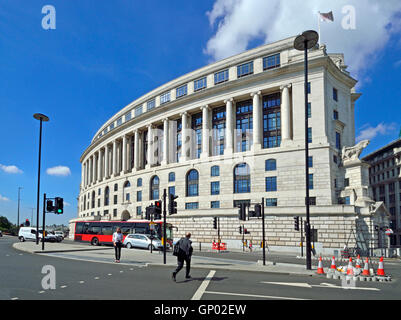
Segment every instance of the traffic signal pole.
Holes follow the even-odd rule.
[[[263,265],[266,265],[265,260],[266,260],[265,253],[265,245],[266,247],[265,240],[265,222],[264,205],[264,197],[262,197],[262,205],[261,203],[262,211],[262,235],[263,253]]]
[[[45,249],[45,220],[46,204],[46,193],[44,193],[43,204],[43,219],[42,236],[42,251],[46,250]]]
[[[167,243],[166,226],[166,197],[167,199],[166,189],[164,189],[163,194],[163,264],[166,264],[166,252],[167,248],[166,241]]]

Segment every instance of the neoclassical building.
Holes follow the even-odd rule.
[[[217,237],[213,226],[213,216],[220,217],[222,240],[232,247],[240,247],[242,236],[238,231],[238,225],[245,225],[250,232],[244,238],[258,244],[261,239],[260,220],[238,221],[238,205],[243,202],[250,204],[250,209],[264,197],[268,245],[290,250],[299,247],[300,235],[293,230],[293,216],[305,216],[305,155],[304,61],[303,54],[293,48],[294,37],[259,47],[209,65],[175,79],[133,101],[108,120],[96,133],[81,157],[82,174],[78,204],[78,217],[70,222],[82,220],[118,220],[143,219],[146,206],[162,198],[163,189],[178,196],[178,214],[167,218],[177,228],[174,236],[178,237],[191,230],[195,242],[209,243]],[[355,103],[360,95],[353,90],[357,82],[347,71],[343,54],[328,54],[324,45],[310,50],[308,94],[309,98],[308,119],[310,203],[312,224],[317,231],[316,248],[332,251],[343,247],[351,231],[357,231],[358,223],[363,220],[362,227],[368,248],[374,248],[372,216],[386,209],[379,204],[373,212],[365,202],[361,206],[347,189],[351,186],[363,190],[362,179],[346,178],[347,171],[343,164],[342,149],[355,145]],[[351,239],[352,246],[359,241]]]

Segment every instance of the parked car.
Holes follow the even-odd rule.
[[[30,227],[22,227],[19,229],[18,238],[21,242],[23,242],[27,240],[32,240],[36,241],[36,228]]]
[[[49,231],[49,236],[53,236],[55,237],[57,242],[61,242],[63,240],[63,236],[59,234],[56,233],[56,231],[51,231],[50,233]]]
[[[125,239],[123,243],[124,246],[129,249],[133,248],[133,247],[149,249],[150,250],[152,244],[153,250],[161,249],[159,250],[163,250],[163,245],[160,239],[155,237],[151,241],[150,235],[142,234],[128,234]],[[169,244],[167,242],[167,248],[169,248]]]
[[[63,231],[54,231],[54,233],[56,236],[60,236],[63,241],[64,239],[64,235]]]

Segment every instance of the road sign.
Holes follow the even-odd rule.
[[[393,234],[394,233],[392,229],[386,229],[385,232],[386,235],[389,236]]]

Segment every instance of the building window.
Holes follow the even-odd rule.
[[[311,107],[311,103],[308,103],[308,118],[311,118],[311,111],[312,113]]]
[[[273,192],[277,191],[277,177],[266,177],[265,180],[265,186],[266,192]]]
[[[174,172],[170,172],[168,177],[168,181],[171,182],[175,182],[175,173]]]
[[[142,178],[138,178],[137,181],[137,187],[142,187]]]
[[[338,101],[338,90],[335,88],[333,88],[333,100]]]
[[[160,95],[160,104],[164,104],[165,103],[170,102],[171,98],[170,96],[170,92],[167,92]]]
[[[280,53],[263,58],[263,70],[267,70],[280,67]]]
[[[113,209],[113,217],[117,217],[117,209]]]
[[[197,202],[189,202],[191,203],[186,203],[185,205],[185,209],[188,210],[194,210],[199,208],[199,203]]]
[[[141,206],[137,206],[136,209],[136,213],[138,216],[142,214],[142,207]]]
[[[276,164],[276,160],[274,159],[269,159],[265,161],[265,171],[275,171],[277,169]]]
[[[130,200],[130,196],[129,189],[131,186],[129,181],[127,181],[124,183],[123,190],[123,199],[127,202],[131,201]]]
[[[194,90],[195,92],[206,88],[207,86],[207,78],[205,77],[202,78],[194,81]]]
[[[251,203],[252,202],[248,199],[244,200],[234,200],[233,203],[233,207],[236,208],[240,206],[242,204],[244,204],[249,207]]]
[[[309,174],[309,189],[312,190],[314,189],[314,183],[313,174]]]
[[[281,143],[281,97],[280,93],[276,93],[263,97],[263,148],[273,148],[280,147]]]
[[[137,107],[136,107],[134,111],[135,117],[137,117],[143,113],[143,109],[142,105]]]
[[[114,190],[115,192],[118,191],[118,184],[114,184]]]
[[[137,191],[137,202],[141,202],[142,200],[142,191]]]
[[[213,181],[215,182],[211,182],[211,195],[219,195],[220,193],[220,185],[219,181]]]
[[[114,200],[113,203],[115,205],[119,204],[118,203],[118,195],[114,195],[113,200]]]
[[[147,102],[147,111],[149,111],[153,109],[154,107],[155,109],[156,104],[155,99],[153,99]]]
[[[179,98],[187,95],[187,85],[184,85],[176,89],[176,98]]]
[[[160,181],[158,176],[153,176],[150,182],[150,200],[159,200],[159,191]]]
[[[308,128],[308,143],[312,143],[312,128]]]
[[[269,207],[277,207],[277,198],[267,198],[266,201],[266,206]]]
[[[252,144],[253,117],[253,109],[252,100],[248,100],[237,104],[236,111],[236,151],[239,152],[249,151]]]
[[[234,193],[247,193],[251,192],[251,184],[250,169],[249,165],[245,163],[241,163],[241,164],[236,165],[234,169]]]
[[[125,122],[129,121],[130,119],[131,121],[131,111],[130,111],[126,113],[125,116]]]
[[[104,197],[104,206],[108,206],[109,204],[109,187],[107,187],[105,188]]]
[[[335,133],[336,139],[336,148],[339,150],[341,150],[341,134],[338,132]]]
[[[219,166],[212,166],[211,169],[211,176],[214,177],[220,176],[219,170]]]
[[[307,93],[310,94],[311,94],[311,82],[308,82],[307,87]]]
[[[93,191],[92,194],[91,203],[91,207],[92,209],[95,208],[95,191]]]
[[[186,178],[186,186],[187,184],[186,191],[186,196],[189,197],[194,196],[198,196],[199,194],[199,174],[197,170],[193,169],[189,171]]]
[[[314,206],[316,205],[316,197],[309,197],[309,205]],[[307,204],[306,197],[305,199],[305,204]]]
[[[225,107],[221,107],[213,109],[212,122],[213,133],[212,148],[212,155],[214,156],[219,155],[223,155],[224,153],[225,136],[226,120],[226,112]]]
[[[192,137],[191,141],[193,141],[193,146],[192,150],[196,151],[195,152],[194,158],[195,158],[199,159],[201,154],[202,148],[202,113],[197,113],[199,114],[192,115]]]
[[[254,61],[250,62],[237,66],[237,76],[238,78],[243,77],[248,75],[253,74],[253,62]]]
[[[110,131],[114,129],[115,125],[114,123],[115,122],[111,123],[109,129],[110,127]]]
[[[216,208],[220,208],[220,201],[211,201],[211,207],[212,209]]]
[[[308,166],[309,168],[313,168],[313,156],[309,156],[308,159]]]
[[[333,155],[333,162],[337,164],[338,162],[338,157],[335,155]]]
[[[121,117],[117,119],[117,126],[120,126],[122,123],[122,117]]]
[[[168,194],[176,195],[175,194],[175,186],[172,186],[168,187]]]
[[[335,120],[339,120],[339,114],[337,110],[334,110],[333,113],[333,119]]]
[[[221,71],[214,74],[214,84],[216,85],[220,83],[222,83],[228,81],[228,77],[229,73],[227,68],[226,70]]]

